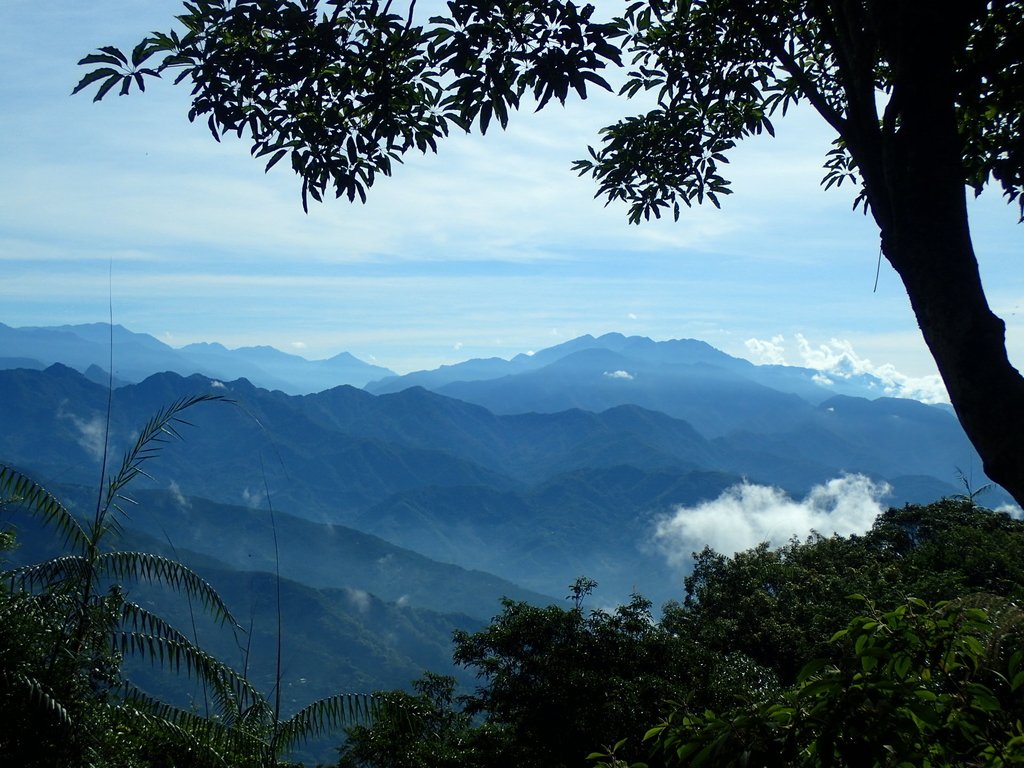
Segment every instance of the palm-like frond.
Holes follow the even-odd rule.
[[[16,505],[27,510],[38,518],[45,524],[55,526],[63,538],[65,545],[82,552],[87,545],[87,536],[81,525],[59,500],[36,482],[18,471],[6,465],[0,465],[0,505]]]
[[[121,625],[127,631],[132,631],[162,637],[178,642],[186,643],[191,642],[189,638],[176,628],[161,617],[131,601],[124,600],[121,605]]]
[[[21,589],[32,589],[38,587],[48,587],[60,591],[62,587],[70,589],[90,576],[91,568],[88,559],[78,555],[67,555],[38,563],[22,566],[0,573],[0,578]]]
[[[143,552],[115,551],[101,554],[97,559],[97,571],[105,576],[120,580],[128,579],[162,583],[199,601],[219,622],[238,626],[223,600],[213,587],[188,567],[174,560],[161,556]]]
[[[112,706],[113,713],[122,722],[130,728],[146,734],[148,739],[161,739],[171,744],[178,745],[182,752],[198,755],[202,764],[220,764],[226,767],[235,764],[237,760],[228,761],[224,755],[249,757],[254,754],[251,740],[245,740],[245,734],[237,734],[221,724],[149,697],[134,689],[131,697]],[[260,755],[257,743],[255,755]]]
[[[72,727],[72,720],[63,704],[53,696],[41,682],[36,679],[16,670],[0,670],[0,693],[32,708],[37,715],[48,720],[52,723],[64,727]]]
[[[155,727],[184,744],[199,743],[200,748],[220,757],[226,753],[232,754],[236,762],[244,760],[246,764],[260,764],[269,752],[269,747],[260,735],[218,720],[205,717],[154,698],[134,688],[129,688],[122,702],[117,703],[118,711],[125,713],[130,718],[137,718],[143,725]]]
[[[368,722],[375,716],[378,706],[377,697],[371,694],[339,694],[314,702],[279,724],[275,730],[273,745],[275,754],[279,755],[292,749],[299,743],[311,738],[330,734],[350,725]]]
[[[146,461],[154,458],[168,441],[182,438],[177,427],[191,424],[181,416],[183,412],[200,403],[215,401],[231,402],[222,396],[214,394],[198,394],[181,398],[156,413],[146,424],[141,431],[133,446],[124,456],[119,471],[108,479],[104,502],[97,511],[97,523],[101,529],[105,525],[108,513],[113,507],[123,512],[117,501],[123,498],[121,491],[138,476],[148,476],[143,468]]]
[[[143,657],[177,672],[183,670],[189,675],[207,682],[212,689],[217,706],[225,715],[225,720],[229,721],[240,708],[262,699],[258,691],[244,678],[227,665],[208,653],[172,627],[152,615],[144,622],[155,629],[154,633],[123,629],[115,632],[112,639],[116,650],[123,654]]]

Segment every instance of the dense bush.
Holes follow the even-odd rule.
[[[458,720],[458,730],[439,729],[446,743],[466,746],[453,765],[587,767],[589,752],[606,764],[765,765],[995,765],[1016,760],[1023,712],[1019,691],[1024,678],[1017,601],[1024,589],[1024,523],[976,506],[970,498],[888,510],[864,536],[814,536],[774,548],[764,545],[727,557],[708,549],[696,554],[682,601],[667,605],[658,620],[642,596],[613,611],[583,610],[594,583],[581,578],[572,588],[570,607],[536,607],[508,600],[487,629],[455,636],[455,660],[477,672],[481,683],[475,692],[439,707],[421,699],[427,710]],[[346,754],[361,757],[342,766],[419,768],[430,749],[431,733],[424,731],[417,742],[421,762],[390,752],[380,724],[351,732]]]

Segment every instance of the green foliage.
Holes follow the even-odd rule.
[[[661,722],[647,732],[651,763],[692,766],[997,766],[1024,763],[1023,616],[1017,604],[1024,586],[1024,523],[976,506],[969,497],[886,511],[865,536],[811,538],[772,550],[763,545],[728,559],[708,549],[698,554],[684,604],[668,609],[662,622],[707,650],[717,678],[723,658],[745,658],[782,685],[746,685],[741,696],[709,703],[694,696],[678,698]],[[622,743],[594,754],[599,766],[625,768],[633,757]]]
[[[2,595],[4,613],[18,614],[18,622],[10,622],[2,676],[6,684],[3,705],[12,723],[24,719],[24,726],[0,741],[0,753],[18,760],[54,765],[88,764],[101,758],[111,746],[105,734],[134,731],[147,717],[123,697],[132,688],[121,679],[120,664],[125,653],[142,656],[173,669],[184,669],[204,679],[223,703],[252,699],[256,694],[246,682],[159,617],[126,599],[121,583],[141,580],[164,584],[202,603],[217,619],[234,623],[227,609],[211,586],[179,563],[152,555],[108,549],[108,540],[119,532],[119,516],[125,516],[126,488],[166,439],[180,437],[176,426],[186,423],[180,414],[198,404],[222,398],[204,395],[179,400],[147,422],[117,473],[102,479],[94,516],[83,526],[58,499],[18,470],[0,466],[0,495],[6,507],[21,509],[54,527],[71,553],[50,560],[5,571],[0,576],[9,587]],[[163,722],[165,732],[179,732],[179,719],[169,710]],[[210,741],[203,744],[212,755],[218,754],[218,745]],[[178,739],[183,750],[195,746]]]
[[[474,123],[485,133],[494,118],[503,128],[527,94],[539,109],[553,98],[562,103],[573,92],[586,99],[588,83],[611,90],[600,72],[609,65],[630,67],[620,96],[654,95],[656,107],[604,129],[603,147],[575,164],[578,172],[595,176],[601,196],[629,203],[632,222],[708,199],[714,205],[731,190],[720,169],[739,140],[762,132],[775,133],[770,116],[807,101],[839,134],[825,161],[825,186],[875,182],[870,153],[899,130],[905,106],[901,91],[913,69],[903,65],[905,28],[917,22],[919,35],[950,35],[955,49],[953,97],[958,113],[964,182],[979,191],[993,178],[1014,201],[1024,185],[1021,136],[1024,95],[1019,74],[1024,25],[1019,1],[963,6],[938,30],[882,3],[817,4],[796,0],[748,2],[639,0],[612,21],[597,21],[593,7],[560,0],[450,0],[446,13],[416,24],[413,2],[404,17],[376,0],[333,0],[322,14],[316,0],[193,0],[178,17],[186,32],[152,33],[128,54],[106,45],[79,63],[97,66],[80,79],[75,92],[95,85],[97,101],[117,87],[122,95],[171,69],[192,86],[191,120],[204,116],[214,137],[230,132],[251,137],[253,156],[268,157],[267,170],[288,154],[294,171],[302,177],[303,205],[333,186],[337,195],[363,199],[378,173],[387,174],[407,150],[432,151],[453,125],[467,131]],[[880,117],[873,99],[878,91],[894,96]],[[866,188],[857,199],[867,204]]]
[[[586,610],[596,583],[582,577],[569,587],[570,607],[540,607],[509,600],[486,630],[456,633],[454,660],[478,672],[479,688],[455,705],[450,681],[428,678],[414,695],[393,693],[415,725],[408,732],[404,715],[393,713],[370,728],[350,728],[342,768],[419,768],[430,765],[557,767],[587,765],[587,758],[615,767],[669,764],[793,766],[1002,765],[1017,760],[1024,717],[1021,615],[1013,600],[1024,590],[1024,523],[976,506],[969,498],[888,510],[865,536],[814,536],[773,549],[763,545],[728,558],[708,549],[698,554],[683,603],[667,605],[659,621],[640,596],[612,611]],[[874,597],[850,599],[856,591]]]
[[[577,580],[572,589],[573,607],[567,610],[557,606],[539,607],[506,600],[503,611],[486,630],[476,633],[456,632],[454,657],[457,662],[475,669],[483,684],[466,701],[466,712],[483,716],[496,737],[493,765],[556,766],[584,766],[586,755],[611,734],[632,734],[639,740],[639,727],[658,711],[664,701],[699,677],[704,652],[654,620],[649,602],[639,596],[612,611],[584,610],[583,602],[595,585],[591,580]]]
[[[454,698],[455,678],[429,673],[413,683],[414,694],[396,690],[383,696],[384,703],[372,725],[356,725],[346,729],[346,742],[340,750],[339,768],[458,768],[485,764],[493,748],[488,727],[473,727],[471,716],[457,706]]]
[[[832,657],[807,665],[793,687],[770,699],[734,708],[725,713],[677,711],[647,733],[647,738],[671,766],[857,766],[996,766],[1024,764],[1024,703],[1020,609],[1004,600],[988,600],[988,610],[971,601],[942,602],[932,605],[914,597],[886,612],[860,597],[862,612],[832,638],[837,648]]]
[[[1024,593],[1024,523],[976,506],[971,500],[949,499],[928,506],[910,505],[883,513],[865,536],[814,536],[773,549],[763,545],[728,558],[708,549],[697,554],[693,572],[685,581],[687,594],[683,604],[668,614],[677,632],[689,634],[700,646],[721,654],[740,653],[779,677],[783,684],[791,684],[804,663],[827,652],[829,635],[853,617],[858,607],[845,598],[852,593],[868,594],[882,606],[894,605],[910,595],[931,601],[949,600],[969,592],[984,592],[1017,599]]]

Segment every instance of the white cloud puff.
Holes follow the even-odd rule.
[[[349,603],[361,613],[365,613],[369,610],[371,599],[369,593],[361,589],[347,588],[345,590]]]
[[[226,385],[222,381],[216,380],[211,380],[210,383],[211,388],[218,389],[226,389]]]
[[[624,370],[617,370],[615,371],[606,371],[602,374],[607,378],[626,380],[634,380],[634,375]]]
[[[1024,510],[1022,510],[1020,506],[1012,503],[1006,503],[995,508],[994,511],[1005,513],[1017,520],[1024,520]]]
[[[799,363],[787,363],[785,338],[781,335],[775,335],[769,340],[751,338],[744,343],[754,360],[763,364],[788,365],[798,365],[815,370],[814,381],[829,387],[838,379],[848,380],[858,376],[867,375],[876,378],[881,386],[880,395],[913,399],[932,404],[949,403],[949,397],[939,375],[912,377],[899,372],[891,363],[876,365],[870,359],[859,356],[850,341],[833,338],[827,343],[814,346],[801,334],[795,334]]]
[[[263,500],[263,495],[258,492],[253,492],[247,487],[242,490],[242,499],[247,506],[252,509],[260,508]]]
[[[183,509],[191,509],[191,502],[182,492],[177,482],[171,479],[169,486],[169,490],[176,504]]]
[[[62,406],[57,418],[65,419],[71,422],[76,431],[76,440],[83,449],[92,457],[98,461],[102,459],[106,442],[106,422],[104,418],[97,414],[85,419],[64,411]]]
[[[866,531],[884,508],[879,501],[892,491],[886,483],[877,483],[864,475],[852,474],[830,480],[813,488],[803,500],[794,500],[778,488],[745,482],[729,488],[716,499],[690,507],[677,507],[675,512],[656,521],[654,543],[673,566],[684,566],[692,554],[707,545],[724,554],[731,555],[766,541],[774,545],[782,544],[793,536],[803,537],[814,531],[827,535],[836,534],[847,535]]]
[[[777,335],[768,340],[761,340],[754,338],[746,340],[745,345],[758,363],[776,365],[786,365],[784,343],[784,336]]]

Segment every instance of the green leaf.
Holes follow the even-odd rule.
[[[121,75],[117,74],[112,75],[101,85],[93,99],[94,102],[98,102],[103,99],[106,95],[117,83],[121,81]]]
[[[19,471],[5,465],[0,465],[0,507],[16,505],[28,511],[46,525],[54,525],[61,535],[65,544],[81,550],[87,545],[88,537],[78,520],[69,512],[60,500],[30,478]]]
[[[1016,692],[1021,686],[1024,682],[1024,671],[1020,671],[1022,672],[1018,672],[1013,676],[1011,684],[1011,691]]]
[[[126,64],[126,60],[122,57],[113,56],[108,54],[91,54],[86,56],[78,61],[78,65],[97,64],[110,64],[116,67],[120,67]]]
[[[802,683],[828,665],[828,660],[820,658],[811,661],[804,666],[797,675],[797,683]]]

